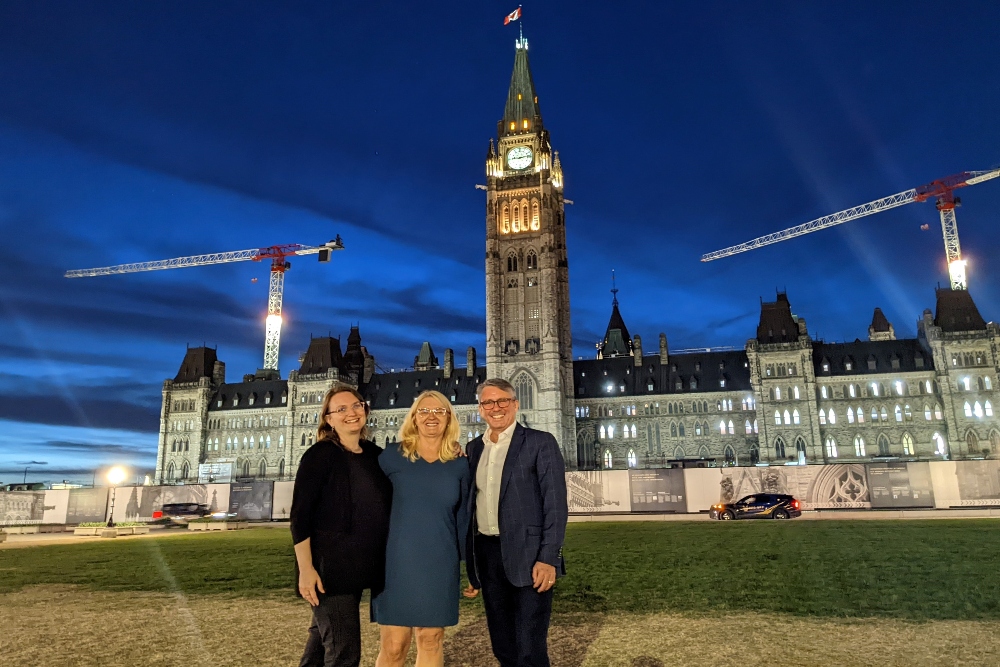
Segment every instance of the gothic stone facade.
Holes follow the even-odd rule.
[[[899,339],[881,311],[876,308],[866,341],[828,343],[811,339],[804,319],[795,317],[785,294],[762,306],[757,333],[740,349],[670,352],[664,333],[654,354],[644,354],[640,336],[630,337],[615,296],[610,320],[596,359],[573,361],[562,167],[544,126],[528,60],[527,42],[519,39],[504,114],[486,155],[486,367],[477,366],[474,348],[468,350],[465,369],[456,367],[451,349],[440,365],[428,343],[418,353],[412,371],[379,374],[355,327],[342,354],[339,338],[313,338],[300,366],[284,380],[271,374],[245,376],[242,383],[225,383],[225,366],[208,347],[189,349],[175,378],[164,382],[156,476],[158,481],[194,480],[200,463],[232,463],[235,477],[284,478],[294,475],[299,459],[315,438],[322,396],[335,381],[357,385],[372,407],[370,427],[379,445],[394,441],[402,418],[420,390],[439,389],[455,403],[466,442],[483,432],[475,404],[475,386],[487,377],[504,377],[516,387],[525,423],[552,432],[560,442],[568,468],[592,469],[681,465],[736,465],[868,461],[874,458],[920,459],[996,457],[1000,446],[994,389],[1000,367],[999,327],[982,319],[968,291],[937,289],[935,313],[923,312],[915,339]]]

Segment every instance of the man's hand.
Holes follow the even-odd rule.
[[[466,452],[462,448],[460,444],[457,441],[452,443],[452,450],[456,457],[461,458],[466,458],[467,456]]]
[[[471,584],[463,590],[463,596],[467,598],[474,598],[478,596],[480,590],[474,588]]]
[[[298,583],[299,591],[303,598],[314,607],[319,605],[317,590],[321,593],[326,593],[320,577],[315,568],[309,568],[307,569],[300,569],[299,579]]]
[[[533,586],[539,593],[544,593],[554,586],[556,579],[556,570],[554,566],[541,562],[536,562],[532,570]]]

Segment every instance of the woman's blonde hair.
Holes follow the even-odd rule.
[[[370,408],[365,399],[355,388],[350,385],[339,383],[331,387],[326,393],[322,402],[322,406],[316,438],[317,443],[323,440],[330,440],[339,445],[341,444],[339,436],[333,428],[327,423],[326,418],[329,411],[329,405],[332,398],[336,395],[342,393],[351,393],[364,408],[366,423],[360,434],[360,440],[370,440],[370,432],[367,425],[367,418],[370,412]]]
[[[408,412],[398,433],[398,437],[403,455],[412,462],[418,458],[417,445],[419,437],[416,421],[417,407],[424,398],[434,398],[442,408],[446,409],[448,422],[444,430],[438,454],[440,461],[445,462],[456,458],[460,431],[457,416],[451,404],[445,396],[438,391],[426,390],[417,396]]]

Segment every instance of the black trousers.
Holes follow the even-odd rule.
[[[358,667],[361,659],[360,603],[361,592],[351,594],[329,595],[318,593],[320,605],[313,608],[313,619],[311,624],[305,649],[299,667]]]
[[[547,649],[547,637],[551,613],[553,589],[540,594],[532,586],[520,587],[512,585],[507,578],[503,567],[500,537],[477,535],[475,539],[475,555],[477,571],[480,581],[493,653],[502,667],[550,667]]]

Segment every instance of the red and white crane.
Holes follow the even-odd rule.
[[[339,235],[334,240],[319,246],[306,246],[298,244],[290,244],[228,252],[215,253],[154,261],[133,263],[97,268],[66,271],[65,278],[91,277],[200,266],[246,261],[271,261],[265,341],[264,369],[278,371],[284,274],[292,266],[286,259],[291,256],[319,254],[319,262],[329,262],[331,252],[345,248]]]
[[[1000,169],[982,171],[968,171],[937,180],[922,186],[833,214],[743,243],[702,255],[701,262],[707,262],[726,257],[837,225],[865,216],[914,202],[922,202],[934,198],[940,215],[951,288],[957,290],[967,290],[966,261],[962,260],[955,209],[962,202],[953,193],[957,189],[1000,177]]]

